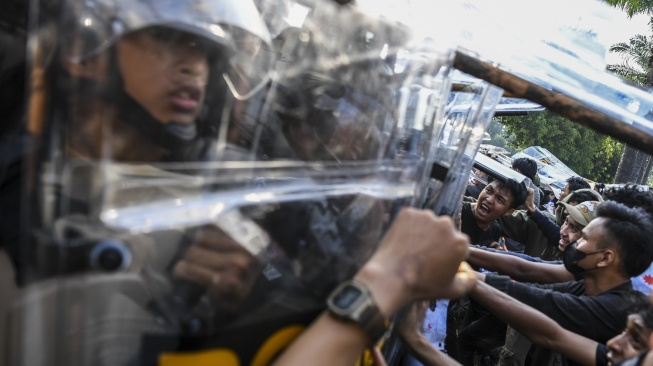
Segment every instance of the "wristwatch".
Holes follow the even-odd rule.
[[[355,323],[363,329],[370,339],[370,344],[374,345],[384,334],[386,330],[386,322],[379,310],[369,289],[362,283],[355,280],[349,280],[339,285],[329,296],[327,300],[327,305],[329,313],[336,319]]]

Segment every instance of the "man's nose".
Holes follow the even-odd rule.
[[[177,60],[177,71],[181,74],[189,76],[204,76],[208,74],[208,63],[205,51],[198,45],[194,42],[185,42],[182,47],[178,47],[176,52],[178,52],[176,56]]]
[[[610,339],[606,344],[606,345],[612,352],[616,354],[620,354],[623,353],[623,349],[627,338],[625,332],[622,333]]]
[[[560,235],[563,236],[567,236],[567,226],[565,225],[563,225],[560,230]]]

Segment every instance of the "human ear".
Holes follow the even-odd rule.
[[[515,209],[513,208],[509,208],[511,209],[508,209],[504,215],[505,216],[510,216],[514,213]]]
[[[613,250],[609,249],[602,253],[602,259],[598,262],[597,267],[606,267],[612,263],[615,259],[615,254]]]

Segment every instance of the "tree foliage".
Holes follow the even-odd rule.
[[[509,151],[513,154],[517,152],[509,143],[510,134],[506,132],[506,128],[500,121],[498,118],[493,118],[490,123],[487,129],[487,133],[492,137],[489,141],[484,141],[484,143],[494,146],[504,148]]]
[[[579,175],[595,181],[612,183],[615,175],[623,149],[623,144],[609,137],[596,132],[548,111],[530,113],[526,116],[501,117],[501,122],[505,127],[505,132],[512,137],[507,144],[517,149],[521,149],[531,146],[542,146],[550,151]]]
[[[649,37],[642,35],[636,35],[630,38],[629,42],[624,42],[618,43],[610,47],[610,51],[618,54],[623,57],[623,63],[615,65],[616,64],[607,65],[607,70],[641,85],[645,85],[648,69],[648,63],[652,55],[653,37]]]
[[[649,37],[641,35],[637,35],[630,38],[629,42],[624,42],[613,45],[609,50],[622,56],[623,60],[622,64],[616,65],[607,65],[607,70],[632,81],[640,85],[650,85],[653,81],[653,76],[650,72],[650,65],[653,53],[653,37]],[[627,145],[624,151],[615,176],[615,183],[646,183],[647,172],[650,172],[653,162],[651,156],[643,153]]]
[[[653,37],[638,35],[631,38],[628,43],[623,42],[612,46],[610,51],[620,54],[625,61],[619,65],[608,65],[607,70],[642,85],[653,87],[653,81]],[[646,184],[647,175],[650,179],[650,174],[653,163],[653,157],[647,154],[643,154],[630,146],[626,146],[619,165],[615,179],[615,183],[625,183],[630,182]],[[653,15],[653,0],[605,0],[610,4],[626,11],[629,17],[638,14],[644,14]],[[653,27],[653,18],[650,19],[649,26]],[[642,71],[638,72],[639,67]]]
[[[606,4],[607,3],[614,6],[626,11],[629,17],[631,17],[636,14],[648,14],[653,15],[653,0],[606,0]]]

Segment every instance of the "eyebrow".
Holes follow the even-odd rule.
[[[507,200],[509,199],[509,195],[512,196],[512,195],[508,189],[507,188],[501,189],[496,188],[498,189],[491,188],[496,191],[496,194]]]
[[[643,323],[641,318],[637,317],[633,317],[629,316],[628,319],[628,323],[633,325],[633,326],[639,330],[645,329],[645,327]]]
[[[643,324],[642,323],[642,319],[640,318],[634,318],[629,316],[628,319],[627,323],[627,327],[626,329],[632,328],[633,331],[635,335],[640,336],[643,340],[647,338],[648,338],[648,333],[651,331]]]
[[[581,231],[582,234],[584,230],[584,227],[581,226],[574,222],[573,225],[569,220],[569,215],[567,215],[562,223],[567,225],[570,227],[575,230]]]

